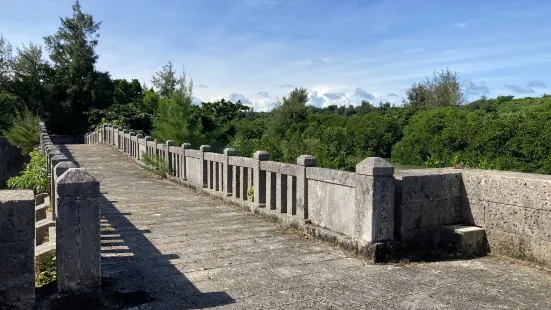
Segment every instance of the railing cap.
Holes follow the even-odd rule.
[[[394,174],[394,167],[384,159],[379,157],[368,157],[356,165],[356,173],[365,175],[376,176],[385,176]]]
[[[266,161],[270,159],[270,156],[268,152],[264,151],[256,151],[253,156],[254,159],[262,161]]]
[[[224,155],[229,156],[235,156],[237,155],[237,151],[233,148],[225,148],[223,152]]]
[[[312,155],[300,155],[297,159],[297,164],[301,166],[311,167],[315,167],[317,163],[317,158]]]
[[[200,147],[200,151],[203,152],[210,152],[211,150],[211,146],[209,145],[201,145]]]

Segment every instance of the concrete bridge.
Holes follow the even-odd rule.
[[[425,263],[375,265],[330,245],[291,231],[284,231],[276,224],[208,196],[170,182],[144,170],[131,160],[107,144],[66,146],[77,162],[99,180],[106,200],[102,208],[102,263],[103,277],[112,279],[121,290],[147,292],[156,300],[149,304],[150,309],[181,309],[219,307],[231,309],[377,309],[478,309],[482,308],[545,309],[551,307],[551,277],[543,271],[490,257],[471,260],[455,260]]]
[[[541,189],[551,179],[520,174],[506,174],[496,178],[490,172],[449,170],[397,171],[378,159],[370,159],[352,173],[316,168],[314,157],[300,156],[297,166],[270,162],[267,154],[259,152],[252,159],[239,157],[229,148],[222,154],[211,153],[207,146],[192,151],[187,144],[176,148],[169,142],[161,145],[149,138],[107,126],[85,137],[87,144],[57,145],[49,157],[55,180],[67,180],[67,174],[55,176],[62,159],[74,163],[100,184],[100,192],[91,204],[99,206],[101,231],[97,239],[100,245],[102,292],[110,300],[108,307],[136,309],[198,309],[202,308],[249,309],[551,309],[551,276],[546,269],[551,253],[546,250],[550,226],[546,226],[547,205],[540,203],[527,204],[518,193],[527,194],[529,188]],[[493,208],[501,202],[506,181],[518,184],[505,208],[514,208],[514,203],[524,206],[524,217],[532,210],[541,212],[533,225],[523,218],[512,229],[508,214],[498,214]],[[170,167],[168,175],[162,176],[141,166],[144,154],[155,154]],[[417,260],[411,254],[418,251],[435,254],[429,261]],[[57,196],[60,190],[53,188],[54,204],[64,203]]]

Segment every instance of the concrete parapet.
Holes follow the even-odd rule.
[[[35,295],[34,278],[34,255],[35,221],[35,202],[33,192],[28,190],[6,190],[0,192],[0,308],[4,309],[33,309]]]

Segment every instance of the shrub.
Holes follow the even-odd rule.
[[[46,164],[46,157],[42,156],[38,148],[30,152],[30,162],[26,166],[19,176],[13,177],[7,181],[7,185],[12,188],[21,189],[32,189],[35,194],[46,192],[49,186],[49,181],[47,169]]]
[[[10,128],[2,133],[12,145],[18,147],[23,155],[29,154],[40,142],[40,137],[38,124],[39,122],[39,118],[27,110],[22,114],[17,114]]]
[[[35,286],[40,287],[48,284],[56,280],[57,277],[56,272],[56,257],[55,253],[51,254],[46,254],[42,257],[37,265],[35,282]]]

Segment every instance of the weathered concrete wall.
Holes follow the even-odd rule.
[[[338,184],[313,180],[309,180],[308,185],[308,195],[309,219],[315,224],[349,236],[356,236],[356,219],[354,215],[356,214],[355,205],[355,188]]]
[[[463,223],[476,225],[485,228],[490,249],[494,253],[532,261],[546,266],[551,267],[551,176],[508,172],[473,170],[462,170],[464,199],[461,217]]]
[[[5,188],[5,183],[9,178],[17,175],[23,169],[23,165],[24,159],[19,150],[15,147],[11,145],[5,137],[0,136],[0,188]]]
[[[200,168],[200,160],[196,158],[188,157],[186,157],[186,168],[187,180],[192,183],[195,184],[200,184],[202,178]]]
[[[34,254],[35,222],[35,201],[33,192],[29,190],[4,190],[0,192],[0,309],[32,309],[34,304],[35,291],[34,282]]]
[[[417,169],[413,170],[398,170],[395,175],[396,182],[395,229],[395,237],[402,242],[410,249],[437,249],[441,240],[443,225],[460,224],[462,202],[461,181],[461,174],[459,170],[449,169]]]

